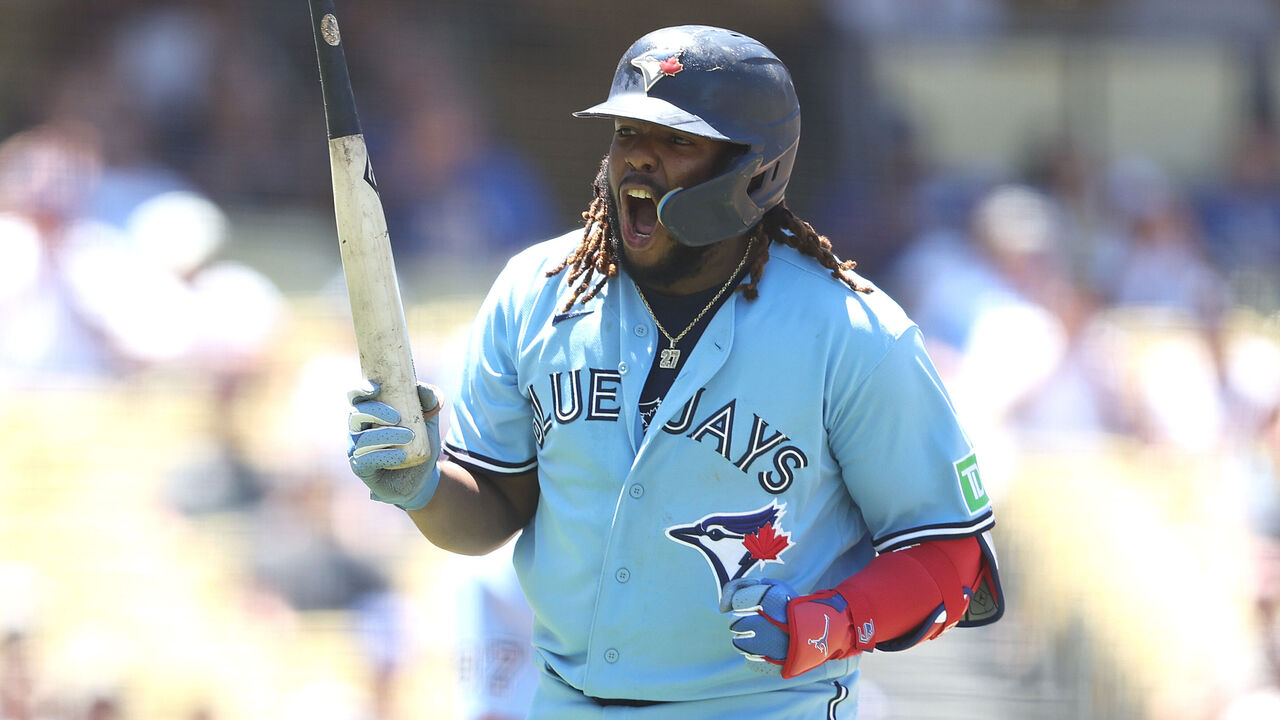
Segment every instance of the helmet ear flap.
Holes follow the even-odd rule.
[[[750,152],[739,157],[727,171],[709,180],[690,187],[673,190],[661,199],[658,206],[658,219],[677,242],[693,247],[706,246],[738,235],[750,229],[761,219],[768,208],[758,205],[752,198],[749,187],[754,178],[759,176],[762,157],[758,152]],[[713,228],[719,232],[709,232]]]
[[[752,178],[747,190],[753,203],[766,211],[782,201],[796,158],[798,147],[798,137],[796,142],[782,152],[776,160]]]
[[[798,148],[798,140],[779,157],[762,169],[763,155],[754,148],[736,157],[723,173],[698,185],[669,192],[659,203],[658,216],[661,223],[678,243],[694,247],[709,245],[746,232],[762,219],[765,213],[783,200]]]

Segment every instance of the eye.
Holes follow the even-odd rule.
[[[692,139],[682,135],[671,135],[671,143],[678,146],[692,146],[694,143]]]
[[[636,129],[631,126],[621,125],[616,127],[615,134],[620,137],[631,137],[637,134]]]

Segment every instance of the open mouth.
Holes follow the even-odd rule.
[[[646,187],[630,186],[621,191],[624,239],[631,245],[645,245],[651,237],[658,224],[657,203],[654,191]]]

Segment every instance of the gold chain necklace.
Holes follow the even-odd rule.
[[[659,360],[659,367],[663,369],[673,369],[677,367],[682,352],[674,346],[690,332],[728,289],[742,270],[751,254],[755,238],[751,237],[748,241],[748,245],[741,261],[725,283],[708,303],[680,333],[674,337],[664,328],[649,304],[638,284],[636,290],[644,306],[662,334],[669,342],[669,347],[661,350]]]

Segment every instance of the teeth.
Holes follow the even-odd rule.
[[[626,195],[634,198],[653,199],[653,194],[648,188],[628,188],[625,192]]]

